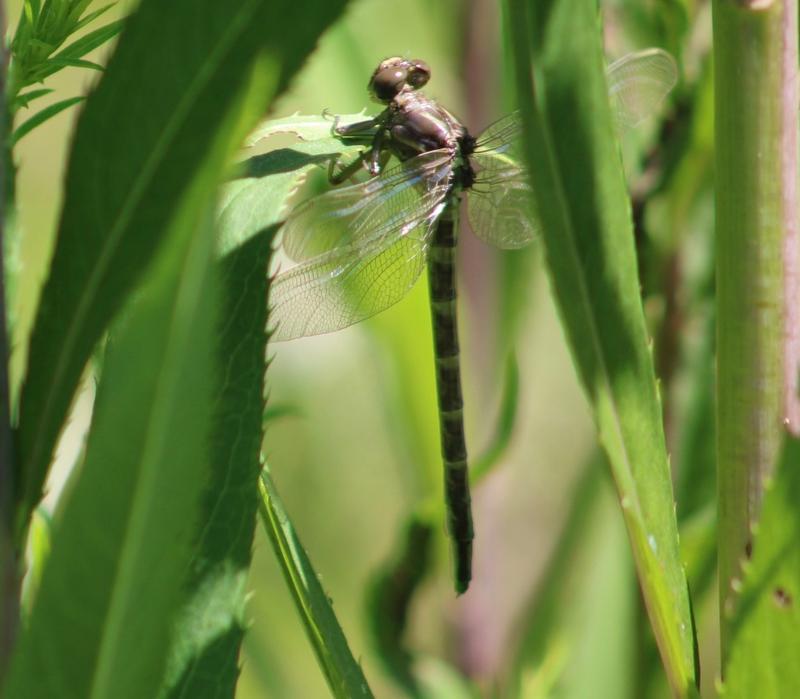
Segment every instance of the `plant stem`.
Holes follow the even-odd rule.
[[[0,46],[0,132],[3,140],[0,146],[4,155],[0,158],[0,681],[4,677],[16,633],[19,611],[19,592],[17,559],[12,540],[13,518],[13,474],[8,367],[9,363],[9,349],[7,333],[7,316],[5,304],[5,227],[8,204],[5,198],[7,178],[12,174],[6,171],[8,140],[10,132],[10,118],[6,101],[6,78],[8,66],[8,58],[4,46]],[[5,7],[0,4],[0,36],[5,36]]]
[[[757,520],[764,482],[771,472],[781,443],[783,423],[798,428],[796,391],[797,365],[797,188],[797,9],[796,0],[713,0],[715,79],[716,211],[718,328],[717,387],[720,611],[723,659],[729,644],[729,616],[733,604],[732,583],[740,574],[741,561],[749,552],[752,523]]]

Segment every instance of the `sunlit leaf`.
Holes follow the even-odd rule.
[[[518,82],[518,96],[525,124],[526,158],[543,223],[542,236],[552,286],[583,387],[593,407],[599,435],[614,476],[649,617],[674,694],[681,696],[693,690],[696,679],[693,626],[684,571],[680,558],[673,495],[654,368],[642,310],[630,208],[608,96],[603,50],[595,4],[590,0],[552,0],[532,6],[530,23],[522,0],[508,0]],[[536,56],[537,80],[534,88],[530,71],[532,53]]]

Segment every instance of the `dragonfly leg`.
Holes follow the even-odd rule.
[[[336,167],[339,162],[339,156],[332,157],[329,162],[328,169],[328,179],[331,184],[336,185],[343,183],[354,175],[364,165],[364,155],[362,154],[346,165],[342,166],[340,170],[336,173]]]
[[[380,125],[380,118],[374,118],[359,122],[342,126],[338,126],[341,116],[336,116],[332,128],[334,135],[346,138],[363,138],[366,136],[370,136],[375,127]]]
[[[379,175],[391,154],[386,150],[385,141],[385,132],[382,128],[375,135],[371,146],[366,164],[367,170],[374,176]]]

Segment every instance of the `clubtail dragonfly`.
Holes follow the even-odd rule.
[[[347,178],[363,165],[373,177],[365,182],[337,188],[297,205],[284,224],[282,246],[287,256],[299,264],[277,276],[270,290],[272,340],[279,341],[335,331],[379,313],[404,297],[427,266],[433,332],[448,531],[453,542],[456,591],[462,594],[470,584],[473,530],[463,415],[456,308],[455,252],[458,234],[457,217],[461,196],[466,192],[468,218],[473,232],[484,241],[504,249],[520,248],[534,240],[539,224],[527,175],[517,155],[521,124],[517,113],[504,117],[475,139],[451,112],[419,91],[430,79],[430,70],[423,61],[394,57],[380,63],[367,85],[373,98],[386,107],[377,117],[333,129],[338,137],[367,146],[361,158],[337,174],[330,170],[332,182]],[[607,76],[612,104],[620,127],[632,127],[651,113],[673,86],[677,75],[673,58],[661,50],[651,49],[624,57],[609,66]],[[385,167],[392,154],[400,161],[395,167]]]

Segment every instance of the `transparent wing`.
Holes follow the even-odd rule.
[[[491,124],[482,132],[476,143],[474,152],[477,154],[489,152],[497,152],[518,151],[518,145],[522,130],[522,121],[519,111],[514,111]]]
[[[388,237],[360,245],[342,246],[278,275],[270,287],[270,320],[274,330],[271,340],[280,341],[326,333],[341,329],[365,319],[384,310],[400,300],[410,291],[424,267],[428,240],[435,222],[431,221],[409,235],[396,238]]]
[[[678,75],[676,63],[670,54],[660,49],[652,48],[624,56],[607,67],[607,79],[612,107],[617,122],[622,129],[633,128],[654,112],[676,83]]]
[[[517,248],[525,246],[535,238],[541,226],[526,173],[519,152],[519,141],[522,129],[519,113],[515,112],[494,123],[483,133],[477,143],[471,161],[476,171],[476,182],[467,199],[468,217],[474,233],[483,240],[500,248]],[[671,54],[656,48],[626,55],[606,68],[610,99],[616,121],[621,129],[634,127],[654,112],[677,82],[677,67]]]
[[[299,204],[290,214],[283,228],[283,249],[292,260],[299,262],[307,261],[332,250],[390,236],[400,237],[422,224],[445,198],[451,183],[453,155],[449,150],[442,149],[425,153],[398,165],[363,183],[337,188]]]
[[[539,220],[525,169],[522,165],[519,152],[519,138],[521,131],[521,121],[518,113],[513,113],[492,124],[481,136],[470,161],[477,176],[467,198],[467,209],[470,225],[475,235],[488,243],[504,249],[512,249],[524,247],[534,240],[540,228]]]

